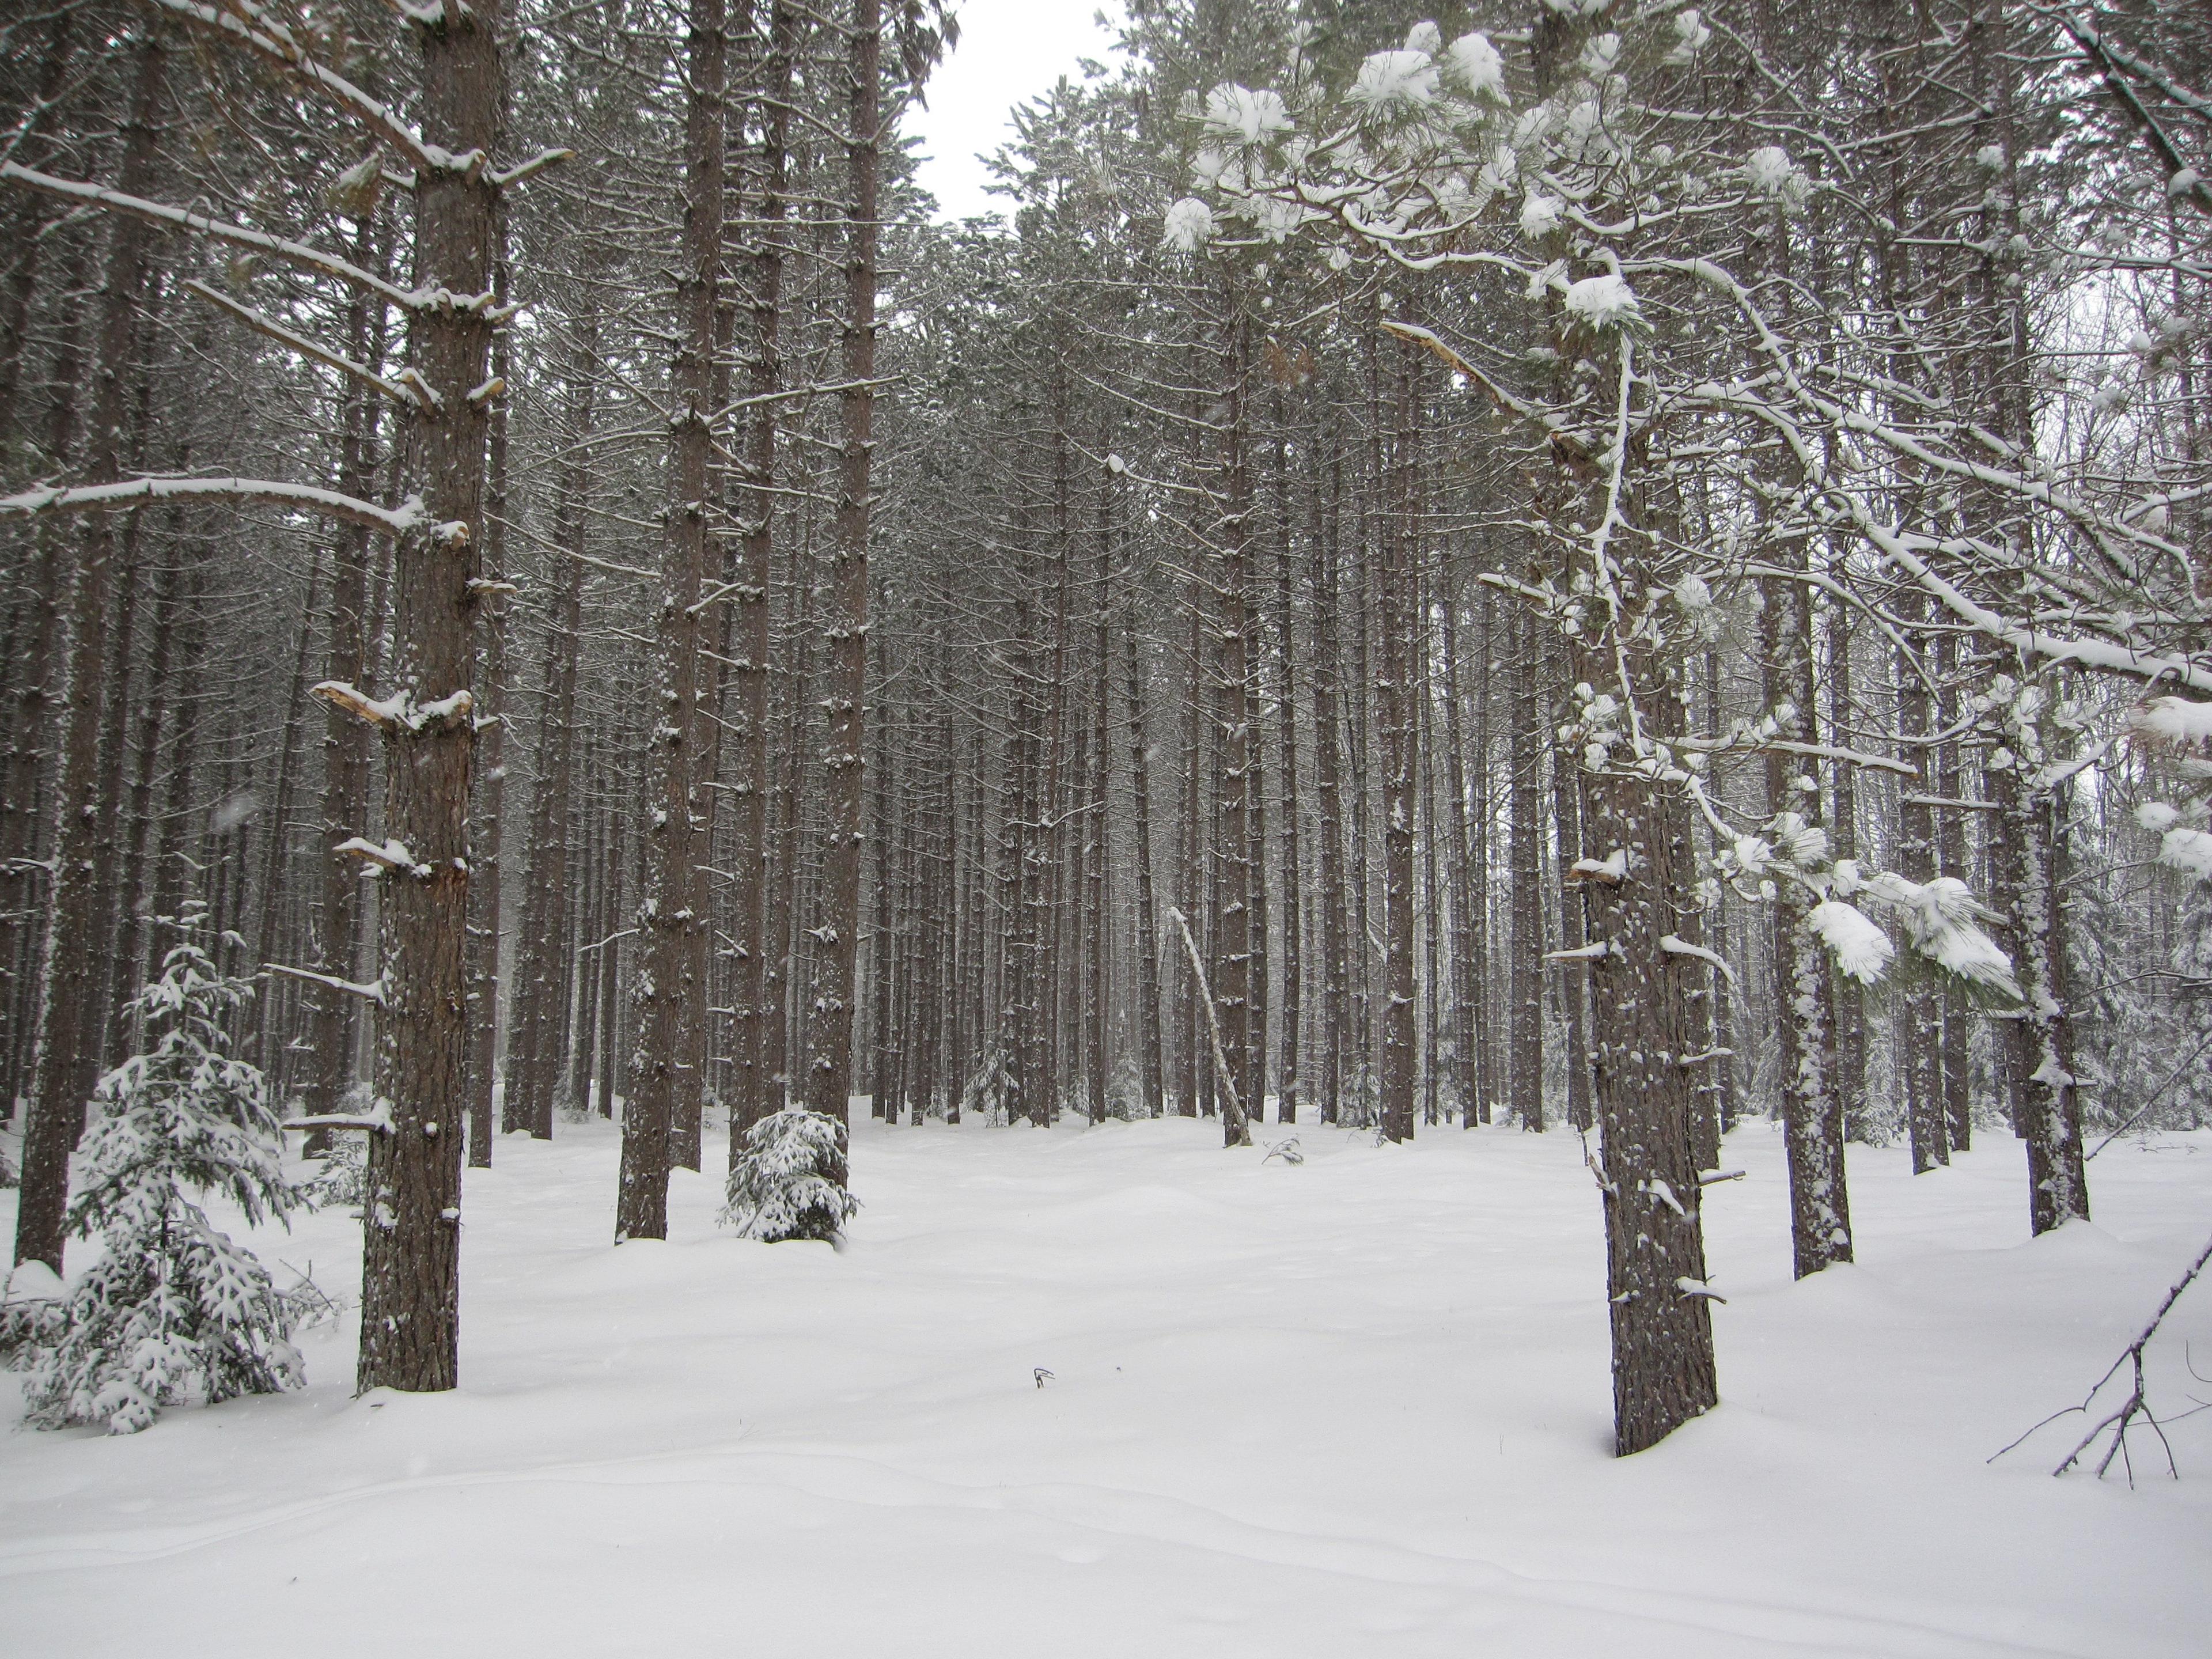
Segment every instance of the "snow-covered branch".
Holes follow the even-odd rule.
[[[380,843],[369,842],[365,837],[353,836],[337,844],[333,849],[335,854],[356,856],[386,869],[426,878],[431,872],[429,866],[418,863],[406,846],[395,838]]]
[[[1737,984],[1735,974],[1725,959],[1709,949],[1684,940],[1671,933],[1662,937],[1659,942],[1662,951],[1669,955],[1688,957],[1705,962],[1718,969],[1731,986]]]
[[[473,696],[465,689],[426,703],[416,703],[404,689],[385,699],[374,699],[349,682],[325,681],[310,687],[310,695],[318,696],[379,727],[397,726],[410,732],[420,732],[469,716],[475,707]]]
[[[65,200],[127,213],[158,223],[185,229],[264,253],[316,273],[349,283],[397,307],[417,310],[435,297],[409,292],[341,258],[309,246],[189,210],[129,195],[98,185],[58,178],[10,161],[0,162],[0,178]]]
[[[100,485],[42,487],[0,498],[0,513],[74,512],[125,508],[157,502],[177,502],[215,498],[257,500],[291,507],[324,517],[359,524],[386,534],[401,536],[420,526],[425,517],[420,497],[410,497],[397,509],[388,509],[333,490],[276,481],[229,477],[141,477]]]
[[[335,351],[317,343],[256,310],[234,300],[196,279],[189,279],[182,285],[189,291],[235,317],[253,330],[309,358],[357,380],[413,410],[426,407],[423,399],[410,386],[401,385]]]
[[[307,982],[319,984],[380,1005],[386,1002],[385,987],[381,980],[366,982],[354,981],[339,977],[275,963],[264,963],[264,971]]]
[[[245,47],[286,69],[302,82],[362,123],[371,134],[393,148],[417,168],[428,171],[459,171],[458,157],[423,141],[416,131],[386,105],[312,58],[299,44],[289,27],[251,0],[228,0],[228,9],[220,10],[193,0],[144,0],[152,8]]]
[[[279,1127],[289,1131],[325,1129],[350,1129],[386,1133],[394,1132],[389,1105],[380,1102],[374,1109],[366,1114],[329,1114],[300,1117],[283,1121]]]

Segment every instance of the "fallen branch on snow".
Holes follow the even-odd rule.
[[[2051,1414],[1986,1461],[1992,1462],[2021,1444],[2045,1426],[2068,1414],[2087,1412],[2100,1390],[2125,1366],[2130,1369],[2131,1386],[2127,1399],[2087,1432],[2052,1472],[2054,1477],[2063,1475],[2080,1463],[2101,1437],[2112,1436],[2095,1469],[2101,1480],[2117,1456],[2122,1462],[2131,1488],[2134,1483],[2132,1461],[2126,1444],[2127,1433],[2140,1422],[2153,1430],[2166,1454],[2171,1475],[2179,1480],[2179,1469],[2163,1425],[2148,1403],[2143,1361],[2145,1350],[2182,1294],[2212,1261],[2212,1240],[2209,1240],[2188,1269],[2172,1287],[2145,1328],[2119,1355],[2079,1404]],[[2176,1421],[2209,1407],[2201,1404],[2166,1421]]]

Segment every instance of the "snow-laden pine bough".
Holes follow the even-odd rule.
[[[1529,574],[1482,577],[1536,607],[1568,641],[1579,712],[1560,742],[1577,759],[1586,848],[1569,860],[1590,942],[1562,954],[1599,976],[1593,1032],[1613,1323],[1617,1449],[1639,1450],[1716,1400],[1687,1069],[1711,1054],[1711,987],[1686,991],[1688,975],[1721,963],[1694,934],[1718,884],[1781,906],[1789,924],[1783,1071],[1799,1272],[1850,1255],[1830,1004],[1832,975],[1873,986],[1909,964],[1965,982],[2016,1023],[2007,1080],[2029,1149],[2034,1230],[2087,1214],[2056,872],[2063,792],[2112,746],[2086,740],[2043,682],[2059,667],[2203,696],[2212,694],[2200,573],[2165,525],[2171,484],[2100,460],[2055,457],[2005,398],[1973,405],[1924,317],[1884,295],[1859,295],[1853,317],[1809,299],[1782,261],[1837,214],[1882,223],[1885,147],[1910,141],[1878,120],[1871,149],[1793,156],[1771,137],[1842,94],[1830,79],[1761,59],[1691,9],[1554,0],[1528,35],[1452,40],[1425,21],[1337,88],[1301,52],[1279,89],[1220,85],[1187,109],[1201,128],[1194,194],[1168,209],[1162,240],[1171,252],[1228,259],[1299,236],[1328,240],[1331,264],[1376,285],[1391,270],[1485,285],[1486,337],[1449,343],[1386,292],[1377,315],[1406,350],[1431,354],[1519,431],[1539,488]],[[1922,757],[1969,733],[1990,744],[1990,798],[1959,805],[1996,814],[1997,888],[1988,904],[1932,865],[1890,872],[1832,854],[1811,762],[1897,774],[1934,810]],[[1952,731],[1901,734],[1892,754],[1812,741],[1814,592],[1887,638],[1905,678],[1933,689],[1932,645],[1962,632],[2010,659]],[[1768,712],[1722,731],[1695,731],[1684,701],[1685,666],[1714,633],[1716,596],[1753,588],[1763,600]],[[1766,765],[1771,815],[1748,823],[1712,785],[1717,762],[1752,755]],[[2010,299],[1970,321],[1968,349],[2012,364]],[[1760,109],[1703,107],[1708,84],[1749,88]],[[1996,145],[1975,155],[1977,191],[2014,165]],[[2019,231],[1976,254],[2017,264],[2033,248]],[[2183,837],[2167,856],[2186,868],[2199,843]],[[1995,920],[2011,930],[2009,953],[1984,927]]]
[[[494,277],[501,193],[567,154],[550,150],[504,170],[495,166],[502,77],[497,1],[412,0],[398,8],[420,55],[422,128],[324,64],[288,24],[251,0],[216,7],[189,0],[143,0],[156,19],[138,46],[141,67],[124,168],[115,189],[3,162],[0,180],[107,214],[118,228],[103,299],[101,385],[123,386],[146,256],[143,228],[155,226],[249,252],[405,319],[409,367],[389,377],[203,283],[187,290],[287,349],[392,400],[404,416],[407,496],[393,507],[343,491],[271,479],[125,477],[116,455],[96,456],[88,477],[0,499],[0,512],[105,514],[156,501],[264,502],[367,529],[393,539],[392,687],[381,696],[334,682],[316,691],[375,726],[387,746],[385,842],[346,844],[386,872],[377,980],[356,987],[325,963],[318,977],[341,994],[374,992],[378,1128],[368,1141],[359,1387],[444,1389],[456,1382],[459,1195],[469,1015],[464,993],[474,624],[483,598],[505,584],[480,568],[488,428],[506,381],[488,368],[493,335],[514,316]],[[406,286],[331,252],[149,197],[152,137],[158,130],[166,24],[252,54],[368,136],[370,152],[337,180],[346,201],[393,186],[415,197],[415,269]],[[17,1251],[59,1269],[80,1055],[45,1066],[31,1109]],[[64,963],[93,954],[88,908],[72,901],[76,872],[90,866],[65,841],[57,861],[52,951]],[[76,800],[88,786],[95,746],[72,742],[64,749],[59,799]],[[103,635],[97,626],[78,628],[73,673],[97,678]],[[96,618],[104,610],[105,556],[88,557],[78,607]],[[42,1026],[49,1052],[84,1025],[73,1008],[47,1008]],[[64,833],[90,833],[88,813],[64,812]],[[100,431],[121,431],[120,409],[94,421]]]

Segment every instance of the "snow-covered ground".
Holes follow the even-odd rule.
[[[670,1243],[610,1246],[617,1142],[603,1126],[563,1127],[550,1145],[510,1138],[468,1182],[460,1391],[351,1399],[352,1328],[310,1334],[307,1392],[172,1413],[140,1437],[0,1432],[0,1652],[28,1656],[529,1656],[856,1654],[867,1659],[1368,1656],[2192,1656],[2212,1652],[2212,1412],[2174,1430],[2185,1480],[2139,1456],[2137,1485],[2050,1477],[2065,1425],[1991,1468],[1987,1455],[2087,1387],[2139,1326],[2212,1223],[2212,1134],[2118,1143],[2091,1166],[2098,1223],[2028,1243],[2022,1152],[1999,1134],[1954,1169],[1912,1180],[1901,1149],[1850,1152],[1859,1265],[1791,1284],[1779,1138],[1761,1124],[1733,1137],[1728,1159],[1750,1174],[1709,1196],[1723,1407],[1641,1457],[1612,1459],[1598,1205],[1573,1135],[1434,1130],[1402,1149],[1308,1126],[1302,1167],[1219,1150],[1216,1126],[1172,1121],[1085,1130],[860,1129],[852,1164],[863,1208],[848,1249],[748,1243],[716,1231],[714,1178],[678,1176]],[[351,1293],[358,1224],[331,1212],[256,1245]],[[2212,1374],[2212,1284],[2191,1291],[2154,1355],[2164,1404],[2212,1396],[2182,1368],[2185,1340]],[[0,1418],[15,1418],[19,1384],[3,1378]]]

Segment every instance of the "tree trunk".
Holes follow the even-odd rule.
[[[388,1130],[369,1134],[358,1389],[439,1390],[456,1386],[459,1205],[468,1036],[465,978],[472,728],[465,696],[456,712],[386,722],[386,834],[406,847],[419,873],[389,876],[379,897],[384,1000],[379,1010],[375,1088],[391,1113]],[[469,687],[489,416],[477,392],[486,383],[493,322],[481,304],[414,310],[410,316],[410,357],[440,402],[439,413],[411,423],[408,472],[422,483],[428,527],[402,537],[394,558],[392,687],[416,709],[445,707]],[[497,137],[502,72],[493,4],[479,3],[414,27],[424,62],[423,138],[458,155],[491,151]],[[480,170],[434,172],[416,182],[416,285],[468,298],[489,295],[494,276],[497,190]]]
[[[68,1200],[69,1169],[97,1073],[98,1048],[86,1040],[90,1016],[100,1007],[98,971],[104,896],[94,885],[102,699],[109,678],[109,599],[116,536],[111,515],[95,512],[83,520],[70,611],[72,628],[54,806],[53,873],[50,884],[50,916],[42,957],[39,1055],[23,1149],[15,1261],[38,1260],[60,1272]],[[118,215],[113,222],[96,337],[94,392],[83,477],[87,483],[111,483],[121,475],[127,399],[147,270],[150,229],[137,217]],[[118,189],[143,197],[151,181],[166,78],[166,47],[158,32],[143,36],[138,49]]]
[[[1414,347],[1399,343],[1391,350],[1397,372],[1390,459],[1389,511],[1382,543],[1380,671],[1375,682],[1376,718],[1383,774],[1383,1005],[1379,1108],[1382,1134],[1390,1141],[1413,1139],[1416,1065],[1414,837],[1416,830],[1415,655],[1413,593],[1418,551],[1416,454],[1419,440]]]
[[[1124,640],[1135,848],[1136,945],[1139,975],[1137,1015],[1139,1073],[1145,1115],[1159,1117],[1164,1109],[1159,968],[1160,945],[1152,843],[1152,833],[1146,704],[1139,638],[1133,623],[1125,629]]]
[[[568,844],[581,619],[592,476],[585,459],[593,434],[600,349],[596,304],[589,298],[576,319],[568,373],[564,436],[574,459],[562,470],[555,501],[554,538],[564,554],[547,628],[522,902],[521,930],[513,982],[501,1129],[550,1137],[556,1087],[562,1058],[556,1028],[570,987],[562,964],[571,882]]]
[[[1774,957],[1782,1006],[1777,1023],[1783,1072],[1783,1100],[1791,1200],[1794,1269],[1799,1279],[1851,1256],[1841,1103],[1836,1090],[1832,1006],[1827,951],[1805,921],[1814,898],[1796,883],[1784,883],[1774,916]],[[1808,589],[1798,582],[1774,578],[1765,582],[1762,613],[1768,703],[1785,732],[1801,741],[1818,736]],[[1813,769],[1789,754],[1770,749],[1765,757],[1768,797],[1777,811],[1798,812],[1809,821],[1818,817],[1818,793],[1796,787]]]
[[[1675,931],[1675,917],[1694,904],[1694,851],[1649,785],[1633,777],[1583,775],[1589,844],[1626,852],[1626,875],[1620,884],[1589,883],[1586,918],[1591,939],[1609,947],[1593,964],[1593,1048],[1602,1198],[1607,1229],[1617,1455],[1644,1450],[1717,1401],[1701,1219],[1701,1193],[1691,1141],[1690,1071],[1680,1064],[1680,1036],[1691,1024],[1682,979],[1711,971],[1694,960],[1669,953],[1662,941]],[[1640,641],[1625,648],[1631,687],[1662,738],[1680,728],[1679,689],[1664,684],[1650,645]],[[1595,684],[1620,672],[1613,653],[1583,648],[1577,677]]]
[[[315,943],[316,967],[325,975],[349,979],[356,972],[362,933],[362,878],[356,863],[330,850],[351,836],[368,835],[371,760],[367,733],[351,713],[332,702],[325,714],[321,836],[325,862]],[[358,525],[343,524],[334,532],[331,606],[325,662],[326,681],[358,685],[368,684],[368,643],[379,620],[369,611],[368,532]],[[355,1072],[358,1000],[319,985],[312,993],[309,1036],[312,1055],[303,1103],[306,1115],[320,1116],[340,1112]],[[381,408],[371,389],[349,378],[343,410],[337,489],[364,499],[371,493],[379,464],[377,435]],[[347,352],[377,372],[382,373],[386,331],[380,308],[356,292],[347,310]],[[372,219],[358,223],[353,252],[357,264],[380,270],[384,262]],[[309,1133],[307,1150],[312,1155],[327,1149],[328,1135],[319,1129]]]
[[[1518,619],[1517,678],[1512,701],[1510,864],[1512,959],[1510,968],[1510,1050],[1508,1091],[1511,1109],[1525,1131],[1544,1130],[1541,957],[1545,951],[1540,878],[1541,817],[1540,702],[1541,619],[1524,608]]]
[[[617,1239],[665,1237],[672,1133],[680,1091],[678,1072],[691,1055],[704,990],[695,980],[691,936],[706,924],[692,906],[699,789],[697,751],[700,611],[711,512],[714,368],[724,183],[725,12],[722,0],[690,0],[689,17],[684,262],[677,304],[678,334],[672,372],[671,502],[656,628],[658,651],[653,706],[647,711],[647,875],[638,913],[641,959],[634,981],[638,1031],[624,1116]]]
[[[471,1022],[469,1063],[468,1159],[474,1167],[489,1167],[491,1160],[495,1060],[498,1051],[503,906],[501,853],[503,826],[507,658],[507,599],[500,589],[507,581],[507,404],[502,398],[494,402],[488,441],[486,524],[483,556],[484,605],[478,665],[478,747],[474,774],[477,793],[471,843],[468,967]],[[495,227],[495,291],[504,305],[509,287],[504,205]],[[491,351],[491,375],[504,382],[511,368],[504,331],[495,336]]]
[[[847,152],[849,215],[842,362],[840,485],[823,634],[829,647],[823,792],[826,817],[822,906],[814,930],[809,1106],[844,1124],[851,1077],[854,954],[858,932],[861,853],[874,391],[880,104],[881,0],[853,0],[848,51],[850,112]]]

